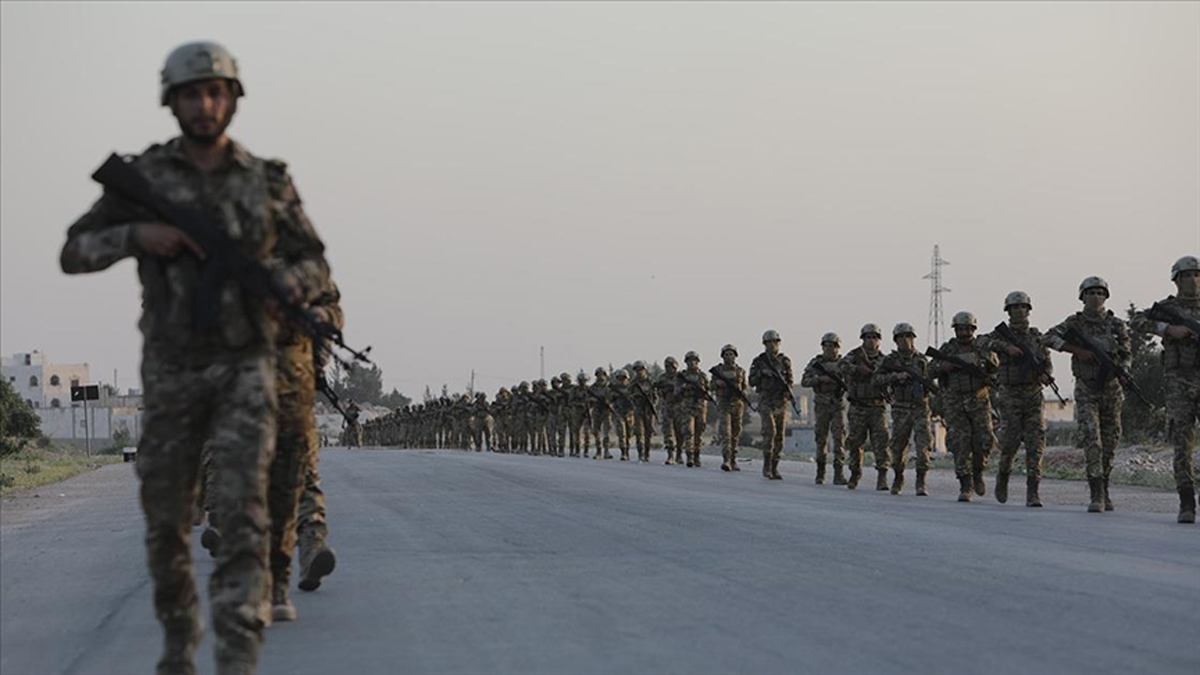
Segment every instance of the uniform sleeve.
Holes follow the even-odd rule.
[[[99,198],[87,212],[71,225],[67,233],[67,240],[60,254],[60,267],[66,274],[79,274],[100,271],[127,257],[135,256],[136,252],[133,242],[133,232],[136,212],[123,206],[118,199],[106,193]]]
[[[808,363],[802,372],[801,381],[801,386],[809,388],[813,388],[819,384],[819,373],[816,372],[816,360],[814,359]]]
[[[781,356],[781,372],[786,382],[788,390],[794,385],[794,376],[791,362],[789,357],[785,356]]]
[[[283,162],[272,161],[267,163],[267,175],[275,210],[278,237],[272,253],[270,266],[275,272],[289,271],[300,282],[303,303],[310,304],[327,288],[330,271],[324,255],[325,247],[303,209],[301,201]]]
[[[756,358],[752,361],[749,376],[749,381],[750,385],[757,388],[762,384],[762,373],[761,356]]]
[[[1147,311],[1144,309],[1136,312],[1131,319],[1129,324],[1131,329],[1140,333],[1152,334],[1160,337],[1164,336],[1165,332],[1169,326],[1168,323],[1151,319],[1147,315]]]
[[[1057,351],[1061,351],[1066,342],[1064,336],[1069,328],[1068,320],[1061,323],[1049,329],[1042,339],[1042,343],[1044,346]]]

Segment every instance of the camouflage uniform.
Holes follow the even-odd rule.
[[[630,461],[630,438],[633,428],[634,406],[629,394],[628,384],[629,378],[627,371],[618,368],[614,376],[615,382],[610,384],[610,391],[613,395],[612,400],[613,413],[612,417],[613,425],[616,435],[621,461]]]
[[[794,382],[791,360],[781,352],[773,353],[769,347],[752,361],[748,379],[750,385],[755,388],[759,396],[759,414],[762,420],[762,441],[764,446],[762,475],[767,478],[777,480],[782,478],[778,471],[778,464],[781,458],[788,411],[789,395]],[[763,337],[764,344],[780,342],[779,334],[772,330],[766,332]]]
[[[912,378],[904,369],[911,369],[928,378],[928,362],[925,356],[915,351],[905,352],[898,349],[885,356],[874,377],[874,384],[880,391],[890,391],[892,427],[890,444],[891,460],[895,475],[891,493],[900,494],[903,487],[910,439],[913,446],[917,473],[916,493],[920,496],[927,496],[926,475],[930,467],[930,454],[932,442],[929,393],[919,379]]]
[[[595,459],[611,459],[610,446],[610,436],[613,409],[611,403],[612,396],[610,391],[606,371],[598,367],[595,372],[596,380],[588,389],[589,393],[589,405],[592,430],[596,446]]]
[[[745,412],[745,404],[735,391],[745,394],[748,389],[747,377],[744,369],[735,363],[727,366],[724,362],[713,367],[710,371],[713,375],[711,382],[717,403],[718,417],[718,436],[723,452],[722,471],[740,471],[737,461],[737,451],[742,431],[742,425]],[[722,350],[722,358],[729,351],[735,358],[738,352],[727,344]]]
[[[844,446],[845,438],[845,411],[844,390],[836,381],[827,383],[820,380],[821,376],[829,377],[830,372],[837,373],[838,359],[828,357],[824,354],[818,354],[806,366],[801,377],[801,385],[810,388],[814,393],[814,405],[815,419],[814,432],[816,449],[815,454],[817,469],[816,483],[821,485],[824,481],[827,461],[827,440],[832,449],[834,464],[834,485],[845,485],[844,466],[846,458]]]
[[[1196,421],[1200,419],[1200,338],[1194,335],[1182,338],[1165,335],[1170,324],[1150,317],[1143,311],[1134,316],[1133,329],[1162,337],[1167,435],[1174,447],[1174,475],[1180,499],[1179,523],[1194,523],[1196,507],[1195,486],[1197,480],[1193,464],[1193,448]],[[1200,321],[1200,294],[1191,288],[1192,293],[1170,296],[1158,303],[1192,321]],[[1194,257],[1189,256],[1178,260],[1173,270],[1173,278],[1180,287],[1179,274],[1194,271],[1199,265]],[[1195,285],[1189,275],[1185,275],[1184,283]]]
[[[1085,453],[1086,473],[1094,496],[1088,510],[1112,510],[1111,500],[1108,496],[1108,484],[1114,455],[1122,433],[1121,419],[1124,395],[1121,384],[1112,372],[1101,381],[1101,370],[1097,361],[1087,362],[1074,354],[1071,361],[1075,384],[1077,438]],[[1105,310],[1099,313],[1079,312],[1047,331],[1044,341],[1051,348],[1062,350],[1067,344],[1065,336],[1071,327],[1091,338],[1107,351],[1117,365],[1127,370],[1131,362],[1131,343],[1126,323],[1109,311]]]
[[[943,416],[947,429],[946,443],[955,458],[955,472],[960,482],[959,501],[970,501],[971,490],[981,496],[986,493],[983,475],[996,440],[993,429],[989,391],[990,382],[965,369],[942,369],[940,376],[943,406]],[[990,376],[998,370],[998,361],[995,355],[982,347],[973,337],[966,341],[952,339],[943,345],[939,351],[980,367]]]
[[[678,388],[678,401],[674,408],[680,434],[679,438],[682,447],[687,453],[686,467],[701,467],[700,451],[702,435],[706,425],[708,378],[706,374],[698,368],[699,356],[690,352],[685,359],[686,365],[685,370],[677,372]]]
[[[677,365],[673,357],[668,357],[664,362],[664,373],[659,376],[654,385],[655,391],[661,402],[659,409],[659,415],[662,427],[663,445],[667,455],[666,465],[682,464],[682,455],[683,449],[676,422],[675,410],[678,400]]]
[[[845,382],[849,385],[848,398],[849,402],[847,451],[851,475],[847,484],[848,489],[855,489],[861,478],[864,448],[869,438],[870,446],[875,458],[875,466],[878,472],[877,489],[887,490],[886,476],[890,465],[888,450],[889,442],[884,390],[873,383],[873,376],[885,357],[880,350],[870,355],[861,347],[855,347],[839,363],[839,369]],[[858,370],[861,364],[871,369],[869,373],[863,374]]]
[[[651,438],[654,432],[655,407],[657,396],[654,386],[644,365],[639,361],[635,366],[635,375],[629,391],[630,395],[634,402],[634,428],[637,441],[639,461],[648,463],[650,459]]]
[[[583,436],[584,430],[589,427],[588,406],[588,377],[583,373],[578,373],[575,385],[569,389],[568,410],[569,435],[571,444],[571,457],[588,457],[588,449]]]
[[[1025,446],[1027,493],[1026,506],[1041,507],[1041,502],[1038,493],[1042,470],[1042,459],[1045,447],[1046,426],[1044,410],[1043,379],[1052,377],[1052,364],[1048,349],[1042,344],[1043,336],[1037,328],[1030,326],[1027,319],[1023,322],[1010,320],[1008,324],[1012,332],[1044,365],[1044,373],[1039,371],[1022,356],[1015,356],[1009,353],[1010,343],[996,331],[979,337],[980,344],[996,353],[999,361],[997,403],[1001,420],[999,445],[1000,457],[997,470],[995,495],[1000,504],[1007,501],[1008,483],[1017,451],[1023,442]]]
[[[489,452],[493,451],[494,420],[485,393],[478,392],[475,400],[472,421],[472,432],[475,451],[480,453],[485,449]]]
[[[343,443],[346,447],[361,447],[363,443],[363,433],[360,421],[361,412],[359,407],[356,402],[351,401],[346,409],[347,415],[345,423]]]
[[[201,265],[192,254],[161,258],[143,255],[137,248],[133,223],[152,221],[154,217],[107,191],[70,229],[60,258],[63,271],[72,274],[99,271],[126,257],[138,256],[144,312],[139,326],[144,336],[142,371],[146,406],[137,466],[147,527],[146,543],[157,617],[165,629],[166,648],[159,672],[191,672],[193,655],[202,631],[190,552],[190,531],[203,445],[208,442],[219,490],[212,496],[224,535],[209,583],[219,672],[250,672],[255,668],[260,648],[270,540],[266,498],[268,467],[274,454],[278,404],[273,349],[278,327],[268,315],[262,299],[242,291],[232,280],[224,280],[213,326],[196,323],[193,304],[200,284]],[[323,247],[305,216],[283,163],[259,159],[232,142],[227,165],[203,174],[186,155],[179,138],[162,145],[154,145],[131,161],[150,184],[174,203],[193,207],[211,216],[244,253],[279,272],[290,271],[298,281],[306,301],[312,301],[312,273],[321,269]]]

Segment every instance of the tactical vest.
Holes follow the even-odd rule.
[[[1012,356],[1005,351],[998,351],[999,369],[997,373],[997,383],[1004,386],[1018,386],[1031,385],[1037,382],[1037,373],[1034,366],[1026,361],[1023,356]],[[1016,336],[1036,355],[1042,356],[1041,335],[1036,328],[1031,327],[1027,329],[1011,328]],[[1000,338],[995,339],[1006,346],[1008,342]]]
[[[851,402],[863,405],[884,405],[884,394],[875,386],[873,379],[874,371],[883,361],[883,355],[880,351],[873,357],[867,356],[860,347],[852,350],[845,358],[845,362],[849,364],[846,380],[849,387],[848,396]],[[862,364],[864,360],[872,369],[872,374],[862,375],[857,367]]]
[[[976,395],[985,390],[991,383],[966,369],[958,368],[941,377],[944,384],[944,389],[950,393],[964,395]],[[950,340],[939,350],[948,355],[956,356],[969,363],[985,368],[985,362],[990,352],[986,352],[974,342],[970,345],[963,346],[956,340]]]

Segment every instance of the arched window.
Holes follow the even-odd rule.
[[[31,376],[29,382],[29,386],[31,387],[35,387],[39,386],[39,382],[37,376]]]
[[[70,381],[70,385],[73,387],[78,387],[80,383],[79,379],[77,378],[72,378]]]
[[[53,408],[57,408],[61,407],[61,404],[59,399],[54,397],[51,401],[51,407]]]
[[[50,379],[50,385],[56,387],[60,385],[60,379],[58,375],[52,375]]]

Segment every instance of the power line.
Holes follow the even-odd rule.
[[[926,334],[932,346],[940,346],[942,342],[942,336],[945,332],[944,323],[942,294],[952,290],[942,285],[942,275],[941,268],[951,263],[941,258],[939,246],[935,244],[932,256],[930,273],[921,278],[930,280],[930,298],[929,311]]]

